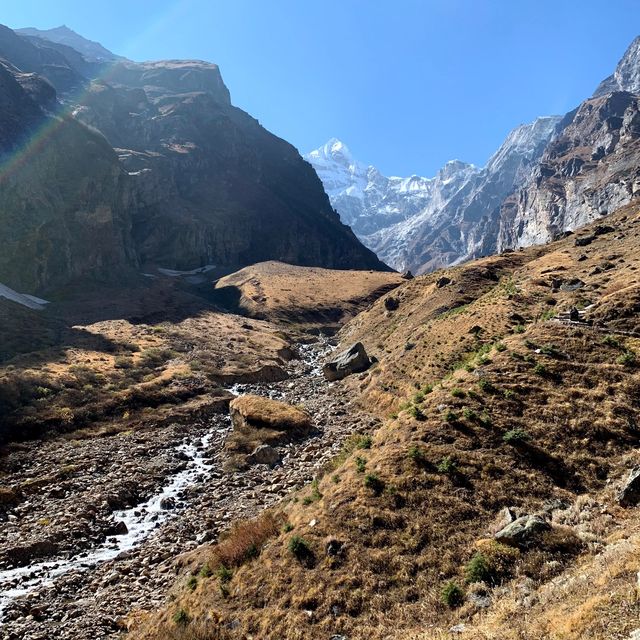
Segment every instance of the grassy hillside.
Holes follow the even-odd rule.
[[[638,625],[636,577],[640,562],[637,512],[619,505],[615,493],[638,458],[640,387],[638,316],[640,297],[640,216],[637,206],[629,206],[601,222],[553,244],[489,258],[410,281],[386,295],[343,328],[343,343],[361,340],[380,362],[365,375],[346,380],[359,404],[386,418],[383,427],[368,437],[355,437],[315,483],[258,520],[236,525],[221,542],[182,559],[180,578],[164,611],[132,616],[132,638],[248,638],[300,640],[343,636],[351,640],[393,638],[424,640],[449,637],[452,626],[461,639],[626,638]],[[548,527],[524,545],[509,545],[492,538],[505,522],[505,507],[518,516],[537,513]]]

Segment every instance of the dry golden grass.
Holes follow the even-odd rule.
[[[216,282],[216,289],[220,300],[233,305],[241,312],[257,318],[263,318],[300,325],[336,324],[356,315],[366,305],[403,282],[397,273],[369,271],[346,271],[288,265],[280,262],[271,261],[249,266]]]
[[[590,247],[575,247],[570,237],[555,244],[484,259],[446,272],[454,283],[438,289],[435,274],[408,282],[393,292],[400,308],[388,312],[382,299],[347,325],[342,334],[345,343],[360,339],[381,362],[364,377],[346,381],[367,408],[389,417],[375,435],[370,449],[350,448],[314,488],[314,500],[293,499],[279,508],[292,527],[271,540],[258,559],[236,570],[224,593],[214,590],[179,591],[171,610],[184,605],[195,625],[206,622],[212,635],[221,629],[230,638],[305,640],[343,634],[352,640],[423,639],[443,638],[454,623],[466,624],[462,638],[619,640],[639,624],[634,575],[640,568],[632,512],[615,506],[615,491],[631,465],[639,462],[640,367],[628,354],[640,354],[640,338],[620,333],[606,339],[608,331],[634,331],[635,316],[609,302],[639,284],[640,216],[633,206],[607,218],[617,231],[597,238]],[[506,505],[531,514],[552,503],[565,505],[552,529],[533,548],[495,555],[484,546],[497,514]],[[498,585],[485,585],[492,605],[484,611],[467,602],[456,610],[444,605],[441,595],[444,584],[453,580],[470,593],[474,587],[465,584],[465,566],[480,548],[500,568]],[[606,324],[600,327],[565,325],[551,317],[574,306],[587,308],[586,317]],[[144,638],[162,638],[171,618],[167,612],[146,621]],[[586,285],[575,291],[551,291],[552,278],[581,279]],[[314,562],[302,561],[290,550],[294,535],[305,541]],[[326,553],[329,539],[341,543],[339,554]],[[612,269],[594,269],[605,260],[616,264]]]

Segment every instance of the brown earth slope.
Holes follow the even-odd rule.
[[[359,338],[381,362],[366,373],[346,381],[364,405],[388,418],[372,436],[354,438],[315,484],[284,503],[268,517],[237,527],[216,547],[205,547],[189,558],[168,605],[157,614],[135,615],[134,638],[372,639],[449,637],[452,626],[461,638],[578,639],[624,639],[639,626],[635,576],[639,568],[636,511],[619,505],[615,497],[630,467],[638,463],[638,415],[640,391],[638,316],[639,307],[640,217],[637,206],[629,206],[596,225],[547,246],[496,256],[408,282],[392,292],[398,309],[381,299],[347,325],[342,334],[345,345]],[[517,516],[537,513],[551,527],[525,545],[511,546],[491,540],[507,507]]]

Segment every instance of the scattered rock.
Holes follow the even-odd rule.
[[[595,239],[595,234],[592,235],[584,236],[576,238],[573,244],[577,247],[581,247],[590,245]]]
[[[610,225],[600,224],[595,227],[594,232],[594,236],[598,236],[614,232],[616,228]]]
[[[452,281],[451,279],[445,276],[442,276],[436,280],[435,285],[437,288],[441,288],[451,283]]]
[[[637,505],[640,500],[640,466],[636,466],[631,470],[618,495],[618,501],[623,506],[628,507]]]
[[[252,453],[247,456],[247,462],[250,464],[265,464],[271,466],[276,465],[281,459],[280,455],[274,447],[265,444],[263,445],[259,445]]]
[[[327,381],[334,381],[342,379],[352,374],[362,372],[367,370],[371,364],[371,360],[368,356],[362,343],[358,342],[345,351],[340,354],[333,360],[327,363],[323,367],[323,375]]]
[[[560,290],[567,292],[571,292],[582,288],[585,284],[583,281],[577,278],[573,278],[564,282],[560,286]]]
[[[489,530],[491,534],[495,534],[503,529],[516,520],[516,515],[512,509],[508,507],[504,507],[503,509],[499,511],[494,521],[490,527]]]
[[[410,280],[414,279],[414,276],[410,270],[406,270],[408,271],[403,272],[401,276],[402,279],[406,280]]]
[[[399,307],[399,300],[394,297],[390,296],[386,298],[385,297],[384,303],[385,309],[389,311],[394,311],[398,309]]]
[[[513,546],[529,546],[539,534],[550,529],[550,525],[540,517],[535,515],[525,515],[515,520],[503,528],[494,535],[495,539],[505,544]]]
[[[344,546],[343,542],[333,538],[327,540],[325,548],[327,556],[333,557],[337,556],[341,554]]]

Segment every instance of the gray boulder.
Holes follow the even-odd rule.
[[[515,520],[498,531],[494,536],[496,540],[505,544],[513,546],[529,546],[539,534],[550,529],[550,525],[540,517],[535,515],[525,515]]]
[[[627,507],[637,505],[640,500],[640,466],[635,466],[630,472],[618,495],[618,500],[621,505]]]
[[[279,454],[276,449],[269,445],[259,445],[252,453],[247,456],[247,462],[250,464],[264,464],[272,466],[278,463],[281,459]]]
[[[345,351],[341,353],[333,360],[327,363],[323,367],[323,372],[324,376],[327,381],[334,381],[342,379],[352,374],[366,371],[370,366],[372,361],[367,354],[362,342],[358,342]]]

